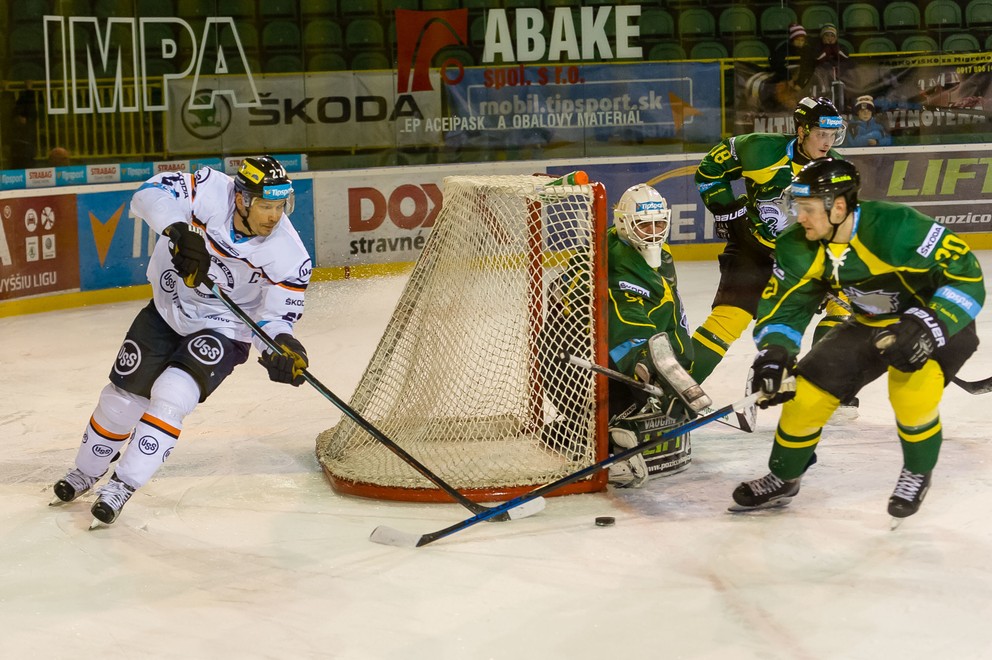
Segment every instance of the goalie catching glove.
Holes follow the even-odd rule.
[[[773,344],[761,350],[757,355],[753,363],[752,392],[761,392],[764,396],[757,401],[757,405],[763,409],[786,402],[795,397],[795,379],[790,377],[794,374],[796,367],[796,359],[782,346]]]
[[[871,341],[878,349],[883,360],[895,369],[905,372],[913,372],[922,368],[937,349],[945,345],[948,336],[946,326],[927,309],[913,307],[904,312],[897,323],[874,331]]]
[[[276,382],[290,384],[297,387],[305,381],[302,372],[309,364],[305,348],[294,336],[284,333],[276,336],[273,341],[282,347],[283,352],[265,351],[258,360],[267,370],[270,380]]]
[[[731,204],[715,206],[711,210],[714,216],[715,230],[716,236],[721,239],[726,240],[730,239],[731,232],[730,228],[732,223],[746,215],[747,197],[741,196]]]
[[[186,222],[180,221],[168,226],[163,232],[171,241],[170,251],[172,255],[172,261],[180,277],[188,287],[194,288],[202,284],[210,285],[211,281],[208,277],[211,260],[202,234]]]

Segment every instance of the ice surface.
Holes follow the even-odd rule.
[[[731,492],[739,481],[764,475],[777,410],[761,411],[753,436],[714,424],[694,433],[692,468],[637,490],[549,499],[544,512],[522,520],[479,524],[420,549],[372,544],[368,535],[380,524],[420,535],[470,517],[462,506],[386,503],[340,496],[331,491],[314,458],[314,438],[341,414],[312,388],[277,386],[251,359],[186,420],[184,433],[168,464],[131,499],[117,523],[89,531],[91,495],[63,507],[48,507],[52,483],[69,470],[82,432],[130,320],[144,303],[124,303],[0,320],[4,345],[0,366],[0,658],[329,658],[366,659],[671,658],[874,659],[992,658],[992,440],[992,395],[974,396],[950,386],[942,407],[946,443],[922,512],[891,532],[885,504],[900,471],[899,447],[883,383],[875,383],[862,393],[860,420],[829,426],[801,493],[787,508],[749,515],[728,514]],[[350,397],[405,281],[399,278],[314,284],[298,333],[309,350],[312,372],[343,399]],[[714,263],[683,262],[678,273],[692,326],[704,320],[717,282]],[[716,406],[740,399],[753,344],[742,339],[706,385]],[[959,375],[972,381],[992,374],[992,341],[988,341]],[[992,318],[987,311],[978,323],[982,337],[992,338]],[[600,514],[617,518],[613,528],[594,525]],[[981,254],[988,273],[992,255]]]

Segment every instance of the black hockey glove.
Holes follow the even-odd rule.
[[[872,342],[879,351],[882,358],[886,363],[898,370],[905,372],[913,372],[922,368],[937,349],[945,345],[948,337],[946,326],[927,309],[914,307],[905,311],[898,322],[892,325],[877,329],[872,333]]]
[[[717,237],[724,240],[729,240],[731,233],[731,224],[746,215],[746,210],[747,198],[742,196],[737,198],[734,203],[726,205],[721,205],[712,209],[715,223],[715,233]]]
[[[283,353],[278,353],[271,351],[266,351],[257,360],[267,369],[270,380],[276,382],[290,384],[297,387],[305,381],[302,372],[309,364],[305,348],[294,336],[285,333],[276,336],[273,340],[283,348]]]
[[[777,345],[770,345],[758,353],[752,365],[753,373],[751,387],[752,392],[762,392],[765,396],[757,401],[757,405],[763,409],[783,403],[795,397],[795,381],[787,380],[796,370],[796,360],[784,347]]]
[[[170,248],[173,263],[179,275],[188,287],[193,288],[205,283],[209,285],[211,281],[208,276],[211,261],[203,236],[186,222],[176,222],[165,229],[164,234],[173,242]]]

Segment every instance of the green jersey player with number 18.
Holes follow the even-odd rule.
[[[887,507],[891,516],[900,519],[916,513],[928,489],[943,437],[938,409],[943,390],[978,346],[975,319],[985,300],[985,286],[979,262],[961,238],[928,217],[902,204],[858,200],[859,174],[853,163],[824,157],[802,168],[787,191],[786,201],[799,222],[778,236],[775,256],[777,265],[759,304],[754,334],[759,352],[753,364],[753,390],[766,393],[762,407],[784,402],[769,461],[770,474],[742,484],[732,493],[738,511],[786,504],[799,491],[800,479],[819,441],[822,428],[842,401],[885,373],[904,464]],[[848,321],[833,328],[795,365],[802,335],[826,293],[845,293],[855,313]],[[783,387],[791,373],[797,374],[793,387]]]
[[[781,202],[783,192],[800,168],[815,158],[838,155],[831,149],[845,139],[846,123],[832,102],[825,98],[806,97],[799,102],[794,113],[796,135],[757,133],[731,137],[720,142],[700,162],[694,179],[705,206],[713,213],[717,236],[728,241],[719,259],[721,277],[709,317],[696,329],[692,336],[695,359],[691,372],[697,382],[703,383],[723,358],[729,348],[741,335],[754,317],[761,293],[771,274],[776,238],[784,228],[786,218]],[[830,306],[818,335],[845,315],[840,307]],[[746,194],[736,197],[732,188],[732,181],[744,179]]]

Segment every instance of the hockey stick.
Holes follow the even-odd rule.
[[[590,361],[571,354],[566,351],[561,351],[558,356],[559,360],[603,375],[609,378],[658,397],[665,397],[669,396],[662,388],[643,381],[632,378],[620,372],[595,364]],[[753,432],[753,428],[745,429],[724,419],[715,420],[729,427],[747,432]]]
[[[730,413],[754,404],[760,397],[765,396],[762,392],[756,392],[735,403],[731,404],[666,431],[654,439],[611,456],[599,462],[508,501],[487,511],[440,530],[422,535],[412,534],[381,525],[375,528],[369,537],[373,542],[401,547],[420,547],[446,537],[471,526],[543,496],[566,485],[590,476],[596,472],[618,462],[626,460],[637,454],[653,448],[672,438],[696,429]]]
[[[978,395],[992,392],[992,376],[978,381],[967,381],[955,376],[950,381],[965,391],[970,394]],[[827,291],[827,295],[830,299],[841,307],[850,314],[854,314],[853,308],[845,301],[831,291]]]
[[[544,509],[545,504],[544,500],[535,500],[533,506],[512,513],[508,510],[487,507],[472,501],[444,481],[383,433],[326,387],[306,369],[302,369],[300,373],[309,384],[376,440],[387,448],[457,502],[474,513],[482,515],[493,521],[503,521],[530,516]],[[284,355],[284,349],[280,346],[226,294],[215,283],[211,283],[210,290],[234,314],[254,332],[271,350]]]

